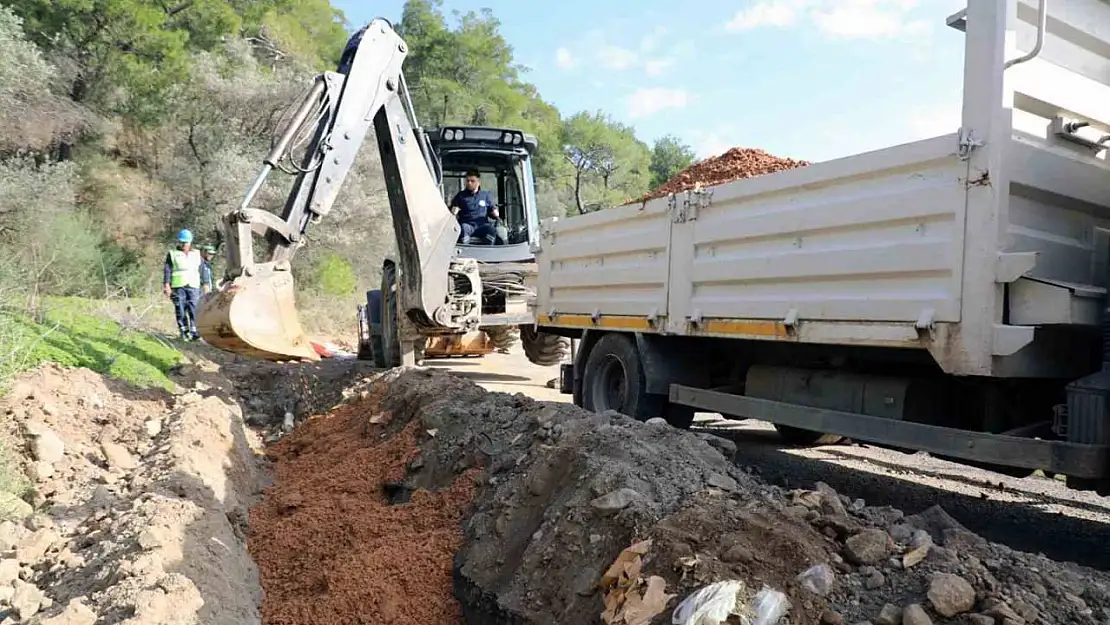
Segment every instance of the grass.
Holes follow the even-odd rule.
[[[140,387],[174,388],[166,373],[180,361],[181,353],[170,344],[156,335],[137,328],[130,328],[104,315],[104,310],[97,302],[76,298],[59,298],[44,301],[40,314],[33,316],[22,311],[0,308],[0,389],[15,375],[50,360],[67,367],[85,367]]]

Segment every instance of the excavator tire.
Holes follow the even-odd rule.
[[[386,367],[383,350],[382,329],[381,323],[383,310],[382,303],[382,290],[372,290],[367,292],[367,301],[366,314],[370,329],[369,344],[365,346],[368,353],[364,359],[362,354],[364,346],[360,345],[360,359],[372,360],[376,367],[382,368]]]
[[[401,356],[400,343],[396,312],[396,268],[392,265],[388,265],[383,269],[380,305],[382,358],[379,366],[386,368],[400,367],[401,363]]]
[[[553,366],[562,363],[570,353],[570,339],[561,336],[538,331],[534,326],[525,324],[520,326],[520,338],[522,346],[529,361],[540,366]]]
[[[506,326],[483,327],[482,330],[487,336],[494,349],[506,352],[520,340],[520,333],[516,327]]]

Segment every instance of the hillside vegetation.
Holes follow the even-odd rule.
[[[160,289],[160,261],[178,228],[193,228],[200,243],[214,243],[216,219],[240,201],[283,121],[318,71],[334,70],[349,34],[359,27],[324,0],[6,0],[0,6],[0,303],[10,310],[37,310],[49,296],[100,298],[144,297]],[[465,123],[515,126],[538,136],[537,193],[544,216],[599,210],[644,193],[692,161],[690,148],[668,136],[651,148],[636,138],[632,130],[600,111],[563,114],[529,83],[494,15],[487,10],[445,17],[438,0],[409,0],[400,16],[389,16],[411,47],[405,72],[423,124]],[[299,296],[306,307],[328,309],[353,326],[355,301],[379,278],[377,268],[394,243],[376,152],[366,148],[330,216],[309,231],[308,243],[295,257]],[[279,210],[290,178],[279,174],[255,202],[263,208]],[[325,324],[327,315],[311,315]]]

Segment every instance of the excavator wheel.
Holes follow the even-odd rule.
[[[383,270],[380,303],[381,335],[381,362],[375,357],[376,365],[388,368],[399,367],[401,363],[401,356],[400,341],[397,321],[396,290],[396,267],[388,264]]]
[[[520,326],[520,337],[522,346],[529,361],[540,366],[553,366],[562,363],[568,355],[570,350],[570,339],[561,336],[538,331],[534,326],[526,324]]]
[[[219,349],[257,359],[282,362],[303,360],[316,361],[320,359],[300,324],[295,304],[293,277],[288,271],[276,271],[256,276],[241,276],[203,299],[198,306],[197,321],[198,332],[206,343]]]
[[[516,327],[506,326],[483,327],[483,331],[489,339],[490,343],[494,349],[504,352],[506,352],[520,340],[520,334]]]

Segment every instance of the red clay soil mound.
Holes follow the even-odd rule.
[[[264,595],[262,625],[289,625],[358,623],[362,625],[413,623],[462,624],[461,608],[452,595],[452,559],[462,542],[461,520],[475,493],[475,481],[470,472],[460,475],[448,488],[437,492],[416,490],[407,503],[392,505],[384,489],[404,479],[407,465],[417,456],[419,442],[429,436],[415,419],[399,432],[389,432],[378,409],[377,399],[366,399],[309,421],[268,450],[275,463],[275,483],[251,511],[249,549],[259,566]]]
[[[644,201],[695,188],[699,184],[706,187],[809,165],[810,162],[772,155],[760,149],[733,148],[723,154],[706,159],[691,166],[677,174],[661,186],[640,200]]]

